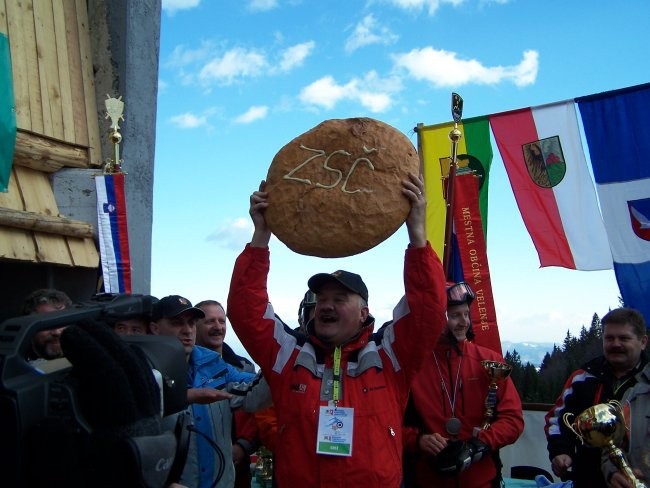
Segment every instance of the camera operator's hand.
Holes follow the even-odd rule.
[[[160,394],[150,366],[141,350],[126,343],[105,324],[87,321],[66,328],[61,338],[62,349],[73,366],[70,377],[74,384],[82,416],[92,429],[88,441],[87,452],[82,454],[86,478],[93,486],[150,487],[164,487],[167,483],[167,479],[176,451],[176,442],[173,432],[162,433],[160,425]]]
[[[191,388],[187,390],[187,399],[189,404],[195,403],[198,404],[210,404],[218,401],[229,400],[234,396],[232,394],[226,391],[213,388]]]

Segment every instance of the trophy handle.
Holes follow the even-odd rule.
[[[623,406],[620,401],[616,400],[611,400],[607,402],[607,403],[611,405],[615,408],[617,412],[621,417],[622,419],[623,415]]]
[[[572,422],[571,421],[575,416],[574,414],[570,412],[566,412],[562,417],[563,422],[567,428],[568,428],[580,439],[581,443],[585,444],[582,436],[574,427]]]

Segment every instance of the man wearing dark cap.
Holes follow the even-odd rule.
[[[232,416],[230,403],[225,401],[233,396],[231,392],[245,392],[249,383],[254,379],[255,374],[240,371],[225,362],[219,354],[203,347],[195,345],[197,320],[206,316],[202,310],[192,306],[191,302],[185,298],[177,295],[172,295],[163,298],[154,304],[152,320],[150,327],[152,334],[178,337],[185,351],[188,364],[188,399],[195,429],[200,433],[192,435],[186,463],[181,479],[182,484],[192,487],[233,487],[235,475],[232,459],[232,446],[231,442]],[[220,471],[221,475],[217,484],[213,485]],[[215,449],[215,444],[223,455],[219,456]]]
[[[504,360],[499,353],[474,343],[470,307],[476,296],[468,283],[460,282],[447,284],[447,324],[434,348],[425,358],[413,383],[405,420],[405,486],[409,488],[437,487],[444,488],[468,487],[485,488],[500,486],[501,479],[498,450],[516,441],[523,431],[524,423],[520,398],[511,378],[499,383],[496,395],[495,417],[487,427],[485,416],[485,402],[490,381],[482,360],[503,364]]]
[[[259,364],[270,387],[278,421],[277,445],[274,461],[275,479],[279,487],[359,486],[398,488],[401,482],[402,421],[411,380],[426,353],[430,351],[443,326],[446,303],[442,265],[425,238],[424,217],[426,205],[421,177],[410,175],[410,179],[402,182],[402,194],[410,201],[411,209],[406,221],[410,243],[405,256],[404,285],[406,295],[394,309],[394,323],[373,334],[374,320],[369,313],[367,288],[360,276],[346,271],[315,275],[308,282],[309,289],[316,294],[315,314],[306,327],[307,335],[290,330],[276,317],[267,295],[266,284],[269,267],[268,245],[271,234],[265,222],[264,211],[269,204],[263,183],[250,199],[250,213],[255,229],[251,242],[237,259],[230,288],[227,310],[233,328],[251,356]]]

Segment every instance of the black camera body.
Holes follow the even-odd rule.
[[[0,452],[5,453],[0,458],[0,478],[4,486],[23,486],[28,465],[27,440],[34,428],[52,419],[81,436],[93,431],[82,415],[78,404],[74,382],[69,380],[72,365],[64,358],[38,363],[30,363],[25,359],[31,347],[31,341],[36,332],[75,324],[87,320],[112,322],[116,320],[151,315],[152,297],[143,295],[111,295],[98,298],[58,312],[25,316],[9,319],[0,325]],[[153,368],[157,370],[162,378],[163,417],[182,411],[186,405],[186,384],[187,366],[182,345],[176,337],[146,336],[129,336],[122,339],[141,349]]]

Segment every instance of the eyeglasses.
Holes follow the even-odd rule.
[[[463,282],[458,282],[447,288],[447,299],[448,305],[455,305],[459,304],[466,303],[470,304],[475,298],[475,294],[471,288],[467,283]]]

